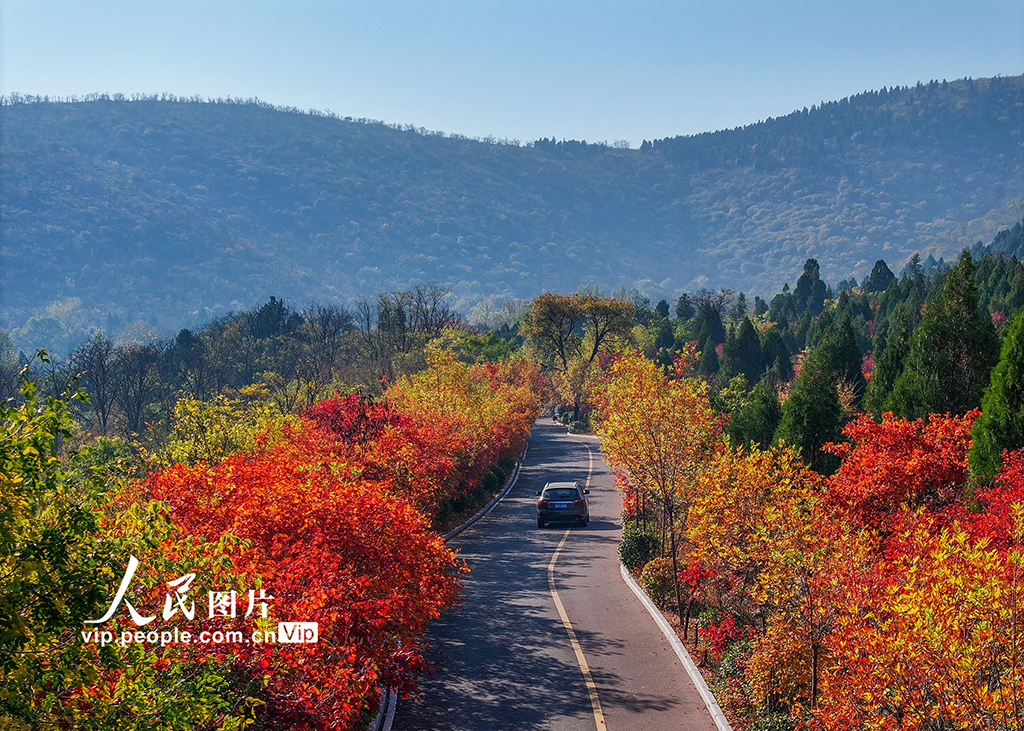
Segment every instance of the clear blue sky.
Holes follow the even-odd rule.
[[[938,79],[1024,73],[1024,4],[1021,0],[905,1],[860,0],[623,2],[545,0],[541,2],[491,1],[278,2],[221,0],[0,0],[0,91],[60,95],[96,92],[170,92],[183,95],[259,97],[273,103],[323,109],[471,135],[532,139],[542,136],[631,141],[731,127],[868,89]]]

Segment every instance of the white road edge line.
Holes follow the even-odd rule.
[[[623,579],[647,610],[661,630],[679,659],[704,702],[719,731],[732,731],[732,727],[725,716],[702,675],[675,631],[643,590],[636,582],[625,565],[620,562],[620,569]]]
[[[566,529],[552,557],[547,569],[549,589],[561,620],[566,630],[586,685],[596,726],[600,730],[606,728],[603,712],[596,687],[585,656],[556,588],[554,571],[558,557],[571,531],[571,527]],[[593,467],[593,453],[589,445],[584,444],[587,448],[589,457],[588,472],[585,489],[589,489]]]

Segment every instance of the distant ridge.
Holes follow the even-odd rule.
[[[928,83],[864,93],[735,129],[645,142],[639,150],[544,139],[531,145],[499,144],[413,128],[279,108],[253,100],[223,102],[96,96],[78,102],[9,98],[3,104],[0,328],[34,327],[103,328],[113,333],[139,320],[164,330],[202,321],[271,294],[297,300],[340,300],[421,281],[442,282],[468,304],[482,296],[530,296],[546,289],[574,290],[583,283],[610,289],[639,282],[652,293],[709,284],[769,294],[798,273],[807,256],[816,256],[829,281],[867,273],[878,257],[897,267],[914,251],[946,257],[1020,219],[1024,208],[1024,76]]]

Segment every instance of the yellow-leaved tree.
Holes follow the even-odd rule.
[[[686,357],[681,358],[670,377],[654,364],[638,353],[619,357],[611,367],[611,378],[599,398],[601,417],[598,430],[604,439],[603,444],[610,466],[627,473],[634,488],[647,494],[659,505],[667,521],[677,612],[683,617],[683,604],[680,590],[677,545],[681,528],[685,525],[687,510],[695,495],[706,460],[711,451],[716,418],[708,403],[706,382],[683,375],[688,365]]]

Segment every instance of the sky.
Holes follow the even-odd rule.
[[[847,0],[716,0],[656,2],[474,0],[470,2],[392,1],[273,2],[257,0],[0,0],[0,92],[66,96],[100,92],[168,92],[180,95],[256,97],[275,104],[318,109],[463,134],[530,141],[542,137],[631,142],[733,127],[870,89],[922,81],[1024,73],[1024,3],[1020,0],[905,1]]]

